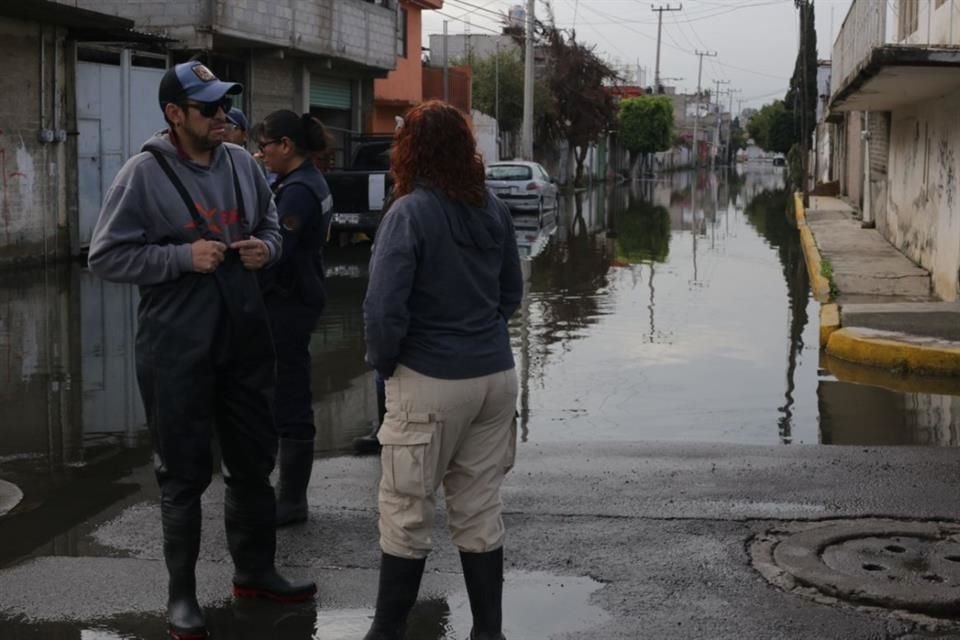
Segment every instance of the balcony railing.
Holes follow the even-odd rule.
[[[832,63],[831,96],[843,88],[870,58],[875,48],[888,45],[929,46],[946,47],[960,45],[960,6],[953,0],[854,0],[834,44]]]

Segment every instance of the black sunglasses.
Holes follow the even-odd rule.
[[[204,118],[212,118],[216,115],[218,110],[222,109],[225,114],[229,112],[233,105],[232,98],[224,98],[216,102],[187,102],[180,106],[187,108],[195,108]]]

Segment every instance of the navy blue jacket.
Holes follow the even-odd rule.
[[[511,213],[504,204],[488,191],[482,209],[451,200],[440,192],[421,187],[393,203],[379,227],[371,258],[369,286],[363,307],[366,333],[367,361],[386,378],[392,374],[399,363],[425,375],[443,379],[463,379],[482,376],[514,368],[507,323],[522,301],[523,282]]]
[[[299,303],[321,312],[324,305],[322,249],[326,239],[332,213],[332,198],[325,179],[310,161],[305,161],[301,166],[286,175],[278,177],[272,186],[275,196],[282,241],[282,252],[280,260],[263,272],[261,283],[267,303],[278,301]]]

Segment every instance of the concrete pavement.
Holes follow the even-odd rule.
[[[876,229],[864,229],[851,206],[836,198],[811,196],[809,208],[804,209],[798,197],[796,201],[797,223],[815,297],[824,305],[821,312],[821,345],[832,358],[887,371],[896,376],[907,374],[940,377],[960,377],[960,304],[937,301],[931,293],[929,273],[915,264],[886,241]]]
[[[517,466],[508,477],[504,493],[507,525],[505,604],[506,636],[511,640],[583,639],[838,640],[928,638],[960,638],[958,622],[843,602],[799,585],[770,583],[755,567],[751,546],[758,539],[799,526],[817,526],[841,518],[877,518],[929,522],[957,517],[957,455],[952,449],[791,446],[760,447],[695,444],[624,443],[546,445],[521,443]],[[346,457],[318,461],[311,484],[311,521],[280,533],[279,562],[293,573],[318,577],[321,591],[319,607],[253,607],[228,601],[230,569],[222,526],[222,483],[217,479],[205,498],[204,536],[199,573],[201,599],[209,609],[216,638],[359,639],[375,599],[378,557],[375,500],[379,464],[375,458]],[[122,482],[144,482],[144,496],[121,510],[107,508],[51,546],[39,541],[36,553],[0,571],[0,638],[157,638],[162,632],[162,609],[165,597],[158,514],[148,466]],[[415,640],[466,638],[470,620],[457,557],[443,528],[442,512],[417,615]]]

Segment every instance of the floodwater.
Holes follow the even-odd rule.
[[[960,397],[951,385],[879,376],[819,359],[817,305],[812,299],[796,231],[790,224],[781,169],[767,168],[737,173],[684,173],[630,187],[599,187],[567,197],[558,216],[515,218],[527,295],[510,327],[520,380],[521,446],[542,442],[661,440],[770,445],[901,445],[956,446],[960,443]],[[51,269],[0,274],[0,478],[20,487],[15,497],[0,484],[0,519],[0,568],[27,556],[83,554],[92,528],[144,499],[152,462],[133,370],[136,294],[133,288],[101,282],[76,264]],[[374,381],[365,364],[361,304],[365,290],[369,244],[360,243],[328,252],[328,306],[312,340],[317,449],[321,455],[349,455],[351,439],[366,432],[376,415]],[[42,628],[0,619],[0,637],[135,638],[145,622],[140,618],[110,630],[58,624]],[[439,640],[466,605],[453,599],[420,605],[423,622]],[[551,577],[528,578],[526,594],[516,593],[517,610],[534,610]],[[311,608],[287,618],[290,625],[320,629],[329,634],[336,624],[316,625],[317,612]],[[594,585],[585,585],[562,610],[586,611]],[[345,625],[358,624],[355,612],[321,612]],[[525,637],[522,622],[510,637]]]
[[[787,198],[781,169],[767,168],[738,174],[682,174],[632,187],[598,188],[566,198],[558,219],[516,216],[517,239],[523,259],[526,300],[510,324],[520,380],[523,441],[676,440],[752,444],[956,445],[960,439],[960,401],[934,385],[935,394],[867,378],[871,385],[840,382],[819,362],[817,304],[812,301],[797,236],[785,213]],[[133,375],[136,293],[131,287],[102,282],[78,265],[0,275],[0,476],[8,479],[12,469],[40,458],[50,470],[82,467],[144,447],[144,417]],[[363,359],[362,306],[370,245],[362,243],[328,251],[328,305],[312,341],[317,450],[330,455],[348,451],[352,438],[367,431],[376,414],[373,378]],[[843,379],[861,379],[837,363]]]

